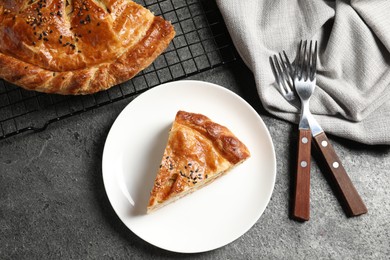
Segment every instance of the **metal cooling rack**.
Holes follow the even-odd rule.
[[[155,15],[160,15],[172,22],[176,31],[176,36],[166,51],[156,59],[154,63],[131,80],[104,91],[95,94],[83,96],[66,96],[40,93],[32,91],[28,91],[4,81],[0,79],[0,140],[28,131],[42,131],[50,124],[56,121],[94,109],[126,98],[133,97],[157,85],[171,81],[181,79],[236,60],[237,55],[215,2],[208,0],[138,0],[137,2],[154,12]]]

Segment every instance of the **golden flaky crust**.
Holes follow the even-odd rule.
[[[147,9],[129,0],[11,0],[0,0],[0,78],[27,89],[48,93],[71,94],[89,94],[106,89],[130,79],[140,71],[148,66],[163,52],[175,35],[174,29],[170,22],[155,16]]]
[[[227,128],[214,122],[204,115],[180,111],[178,112],[172,126],[159,170],[157,174],[151,194],[147,211],[150,212],[204,186],[245,160],[250,157],[250,153],[246,146]]]

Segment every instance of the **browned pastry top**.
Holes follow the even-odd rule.
[[[172,25],[160,17],[156,17],[147,9],[129,0],[0,0],[0,77],[28,89],[65,94],[86,94],[102,90],[129,79],[152,62],[167,46],[175,34]]]
[[[175,121],[179,124],[186,126],[198,132],[212,142],[215,149],[227,160],[231,163],[235,164],[245,159],[249,156],[249,152],[246,146],[226,127],[214,122],[207,117],[201,114],[191,113],[179,111],[176,116]]]
[[[152,210],[157,206],[173,199],[175,197],[180,197],[201,187],[205,184],[226,172],[228,170],[248,158],[250,154],[246,146],[227,128],[214,122],[204,115],[189,112],[179,111],[172,126],[168,141],[154,185],[151,194],[148,209]]]

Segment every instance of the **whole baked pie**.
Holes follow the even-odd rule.
[[[152,63],[167,47],[175,34],[173,26],[161,17],[154,16],[149,10],[129,0],[0,0],[0,78],[26,89],[49,93],[68,94],[89,94],[103,90],[128,80]]]

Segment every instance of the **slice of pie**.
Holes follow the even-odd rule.
[[[128,80],[152,63],[167,47],[175,34],[172,24],[161,17],[156,16],[147,9],[130,0],[31,0],[0,0],[0,78],[29,90],[51,93],[66,94],[87,94],[101,91]]]
[[[250,153],[246,146],[227,128],[214,122],[204,115],[186,112],[182,111],[178,111],[170,132],[168,140],[158,172],[150,196],[147,212],[149,213],[170,203],[210,183],[250,157]]]

